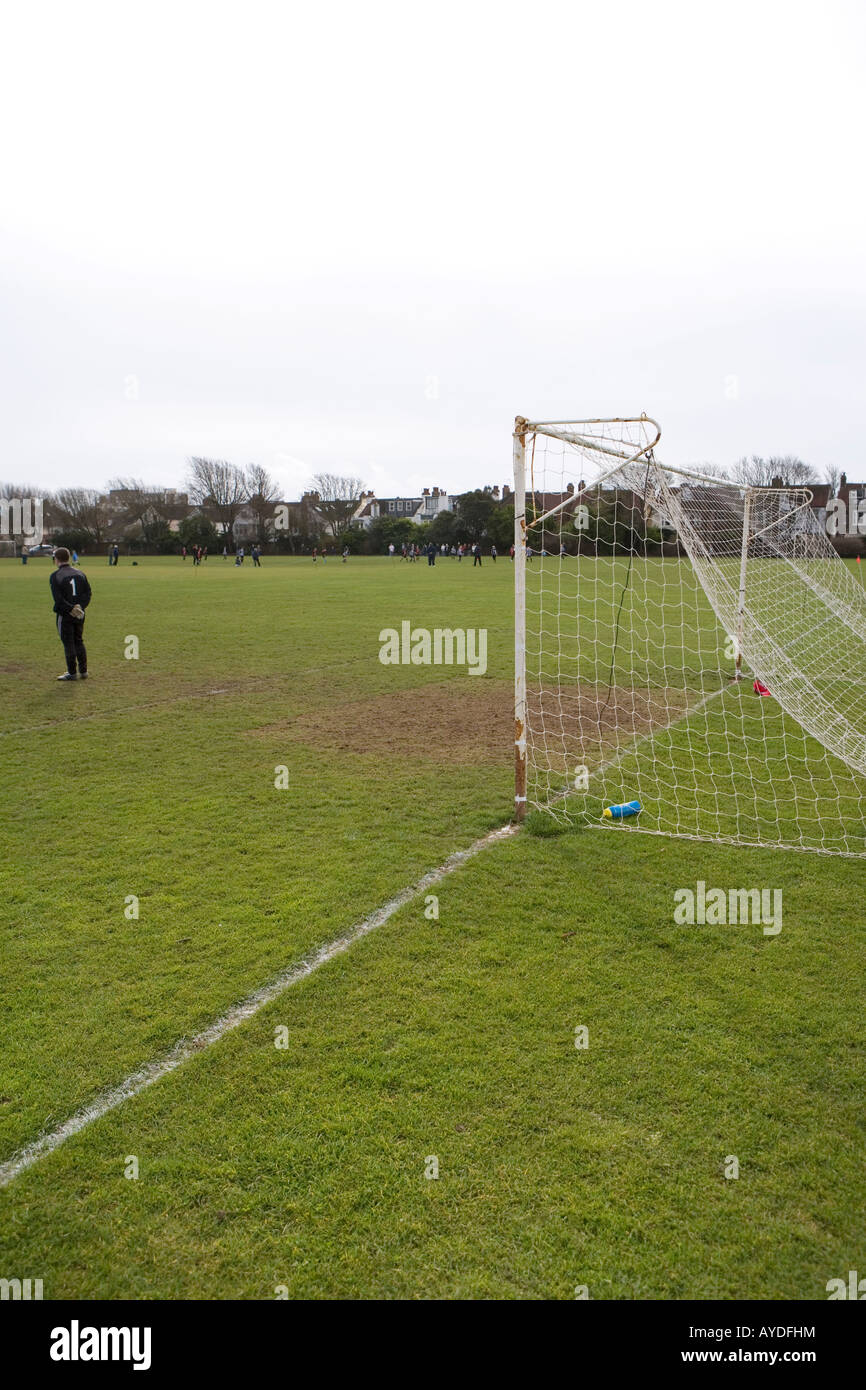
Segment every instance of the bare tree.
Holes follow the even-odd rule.
[[[839,467],[831,464],[824,467],[824,474],[825,480],[829,485],[831,496],[837,496],[841,478],[841,471]]]
[[[772,476],[767,460],[759,456],[754,455],[750,457],[744,456],[737,461],[732,470],[734,479],[738,482],[754,487],[769,486]]]
[[[268,538],[267,522],[274,520],[274,503],[279,496],[279,490],[275,481],[264,466],[257,464],[249,464],[245,476],[248,504],[256,519],[256,539],[263,544]]]
[[[17,484],[0,481],[0,497],[7,498],[43,498],[47,496],[45,490],[28,483]]]
[[[236,518],[247,499],[247,490],[243,472],[235,465],[227,461],[193,456],[190,461],[189,492],[191,500],[198,506],[211,509],[220,523],[227,538],[232,538]]]
[[[344,477],[327,473],[314,475],[312,488],[317,496],[315,504],[318,510],[328,524],[335,537],[348,529],[353,514],[357,507],[364,488],[363,480],[353,477]]]
[[[734,467],[733,476],[736,481],[752,487],[770,487],[776,479],[780,479],[783,487],[796,487],[817,481],[816,471],[813,467],[797,457],[792,455],[763,457],[755,455],[741,458]]]
[[[94,544],[100,544],[104,537],[110,518],[103,498],[97,490],[82,488],[67,488],[59,491],[52,500],[58,513],[61,527],[66,526],[70,529],[82,531]]]
[[[810,464],[796,456],[785,455],[783,456],[771,456],[768,461],[775,477],[781,477],[784,485],[791,486],[807,485],[818,481],[817,470]]]
[[[161,506],[164,496],[164,490],[149,486],[140,479],[119,477],[109,480],[107,486],[108,490],[120,494],[119,500],[132,520],[140,520],[153,507]]]
[[[165,520],[165,490],[149,486],[140,480],[132,478],[117,478],[109,481],[108,489],[118,495],[116,501],[117,510],[115,514],[118,522],[125,532],[133,532],[136,528],[146,537]]]
[[[726,466],[709,463],[699,463],[694,466],[695,472],[707,477],[723,481],[730,481],[730,471]]]

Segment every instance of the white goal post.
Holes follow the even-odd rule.
[[[515,818],[534,808],[566,822],[698,839],[866,856],[866,592],[828,538],[808,488],[756,488],[659,463],[654,452],[662,433],[654,420],[643,417],[557,422],[515,421],[513,448],[515,499]]]

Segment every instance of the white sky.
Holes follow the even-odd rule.
[[[725,6],[658,0],[654,3],[313,3],[31,3],[6,8],[0,39],[0,357],[1,477],[32,486],[99,485],[119,473],[177,486],[193,452],[264,463],[292,496],[320,469],[357,474],[382,495],[438,484],[452,491],[509,479],[513,415],[553,419],[649,412],[663,424],[662,459],[728,464],[744,453],[789,453],[865,477],[860,402],[866,362],[866,200],[863,163],[866,9],[860,0],[726,0]]]

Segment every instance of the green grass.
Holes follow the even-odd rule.
[[[580,1283],[596,1298],[825,1297],[825,1282],[863,1263],[864,867],[860,862],[628,834],[574,832],[542,838],[525,832],[488,850],[438,885],[439,921],[425,917],[423,896],[224,1039],[43,1158],[0,1193],[0,1274],[43,1278],[46,1298],[271,1298],[280,1284],[294,1297],[570,1298]],[[497,720],[512,667],[510,565],[441,563],[267,561],[260,572],[211,559],[199,572],[177,560],[87,566],[96,593],[86,626],[93,680],[57,686],[61,649],[51,623],[47,561],[0,565],[5,641],[0,673],[5,781],[0,1159],[13,1152],[384,902],[401,888],[508,817],[511,791],[510,725],[503,719],[501,751],[467,755],[460,720],[485,695]],[[712,885],[783,888],[784,930],[771,939],[757,927],[675,927],[672,893],[701,879]],[[417,625],[488,628],[489,672],[380,665],[378,632],[407,618]],[[418,728],[403,730],[393,700],[418,696]],[[123,659],[128,634],[140,637],[140,660]],[[274,788],[275,766],[289,767],[289,790]],[[127,1155],[139,1157],[139,1180],[123,1177]],[[589,1027],[589,1049],[574,1048],[575,1026]],[[740,1178],[724,1178],[726,1156],[739,1157]],[[138,920],[123,915],[130,894],[140,899]],[[273,1046],[277,1026],[288,1027],[288,1048]],[[434,1154],[440,1177],[424,1178]]]

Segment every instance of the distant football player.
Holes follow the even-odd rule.
[[[85,574],[79,569],[70,564],[70,551],[63,546],[54,550],[53,560],[56,567],[50,576],[50,584],[57,621],[58,633],[63,644],[67,667],[67,671],[56,679],[62,681],[72,681],[87,678],[87,656],[83,638],[85,611],[91,600],[91,588]]]

